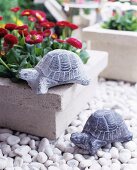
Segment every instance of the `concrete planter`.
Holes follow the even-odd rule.
[[[125,31],[121,31],[105,29],[101,28],[99,24],[93,26],[85,28],[82,30],[84,31],[83,36],[85,40],[91,40],[91,48],[94,50],[100,50],[107,51],[109,54],[109,59],[108,66],[101,75],[107,78],[114,79],[129,81],[133,82],[137,82],[137,53],[136,49],[137,39],[137,32]]]
[[[90,51],[91,57],[89,61],[85,66],[91,78],[91,85],[87,86],[84,86],[73,84],[61,86],[56,87],[49,90],[48,94],[44,95],[35,95],[31,90],[26,84],[16,84],[12,83],[9,79],[0,78],[0,96],[1,94],[0,101],[0,127],[6,127],[23,132],[26,132],[35,135],[43,137],[47,137],[51,139],[57,138],[66,128],[85,105],[88,101],[94,94],[97,86],[97,79],[99,74],[107,65],[108,58],[108,54],[105,52]]]

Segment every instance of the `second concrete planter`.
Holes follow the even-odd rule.
[[[91,48],[94,50],[100,50],[107,51],[109,54],[109,58],[108,67],[103,71],[101,75],[107,78],[112,79],[123,80],[133,82],[137,82],[137,52],[136,48],[137,42],[137,32],[125,31],[121,31],[105,29],[101,28],[100,24],[96,24],[96,25],[89,27],[83,29],[84,33],[83,37],[84,37],[86,41],[92,40],[91,41]]]
[[[97,84],[98,75],[102,72],[107,65],[108,58],[108,54],[105,52],[90,51],[90,57],[91,55],[89,62],[85,66],[88,72],[91,79],[91,84],[88,86],[84,86],[76,84],[73,84],[55,87],[50,89],[48,93],[44,95],[35,95],[31,90],[26,84],[16,84],[12,83],[9,79],[0,78],[0,127],[6,127],[15,130],[28,133],[39,136],[43,137],[47,137],[51,139],[57,138],[67,127],[89,100],[91,98],[94,96],[96,90]]]

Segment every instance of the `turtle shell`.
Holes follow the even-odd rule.
[[[44,58],[40,60],[40,61],[36,66],[35,68],[40,72],[46,77],[49,79],[51,79],[60,82],[67,82],[73,80],[80,79],[81,77],[85,77],[84,71],[83,68],[83,64],[81,60],[78,56],[78,55],[72,52],[67,50],[57,49],[47,53],[47,54]]]
[[[129,134],[129,132],[125,123],[121,116],[115,112],[111,110],[99,110],[95,112],[89,117],[89,118],[86,123],[83,129],[83,132],[91,134],[94,138],[101,140],[112,142],[117,141],[121,139],[122,142],[122,138],[127,137]]]

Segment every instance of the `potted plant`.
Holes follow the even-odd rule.
[[[16,23],[6,23],[4,28],[0,28],[0,78],[0,95],[1,93],[0,104],[1,109],[0,114],[0,126],[6,127],[40,136],[45,136],[53,139],[59,136],[60,134],[78,113],[93,94],[93,92],[89,93],[90,90],[95,89],[98,75],[107,65],[107,53],[103,52],[95,52],[93,51],[89,53],[85,50],[85,46],[78,40],[76,38],[70,37],[73,30],[78,28],[77,26],[67,21],[61,21],[54,23],[47,20],[44,12],[37,10],[32,10],[28,9],[21,12],[21,17],[24,17],[24,23],[27,19],[27,24],[19,25]],[[25,82],[20,81],[18,74],[22,68],[32,68],[50,51],[55,49],[64,49],[72,51],[77,54],[82,60],[92,79],[92,84],[88,87],[83,87],[80,85],[67,85],[51,88],[47,94],[43,95],[38,95],[34,94]],[[19,18],[19,6],[11,9]],[[57,33],[55,32],[55,28],[59,28]]]
[[[97,24],[91,27],[84,28],[84,37],[87,41],[91,39],[88,37],[92,37],[92,49],[97,50],[103,50],[108,51],[110,57],[109,58],[109,62],[108,66],[101,75],[107,78],[122,80],[128,81],[135,82],[137,81],[137,66],[136,68],[137,60],[136,45],[135,45],[137,41],[137,21],[136,12],[134,11],[129,10],[129,11],[118,13],[115,11],[113,11],[113,16],[107,21],[106,22]]]

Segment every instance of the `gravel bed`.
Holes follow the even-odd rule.
[[[62,136],[58,140],[54,141],[50,141],[45,138],[41,138],[23,133],[12,131],[8,129],[4,129],[0,128],[0,170],[4,169],[7,170],[137,170],[137,85],[132,85],[128,83],[111,81],[105,81],[104,79],[100,79],[99,87],[97,93],[96,97],[90,101],[85,108],[70,125]],[[92,112],[93,112],[99,109],[112,109],[121,114],[125,121],[129,129],[133,134],[133,140],[122,144],[118,142],[110,144],[99,150],[95,156],[89,156],[85,151],[81,150],[76,147],[71,143],[70,138],[71,133],[76,132],[81,132],[86,121]]]

